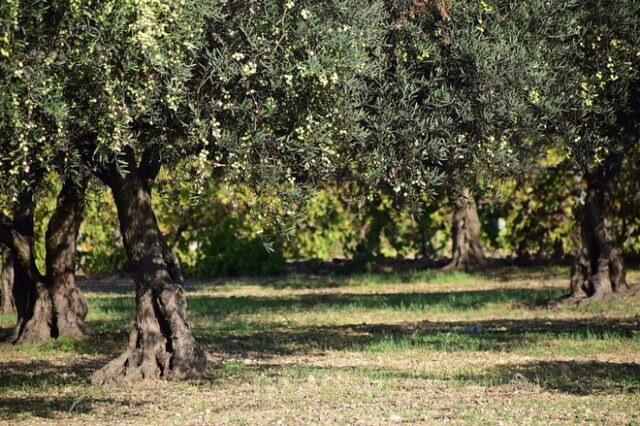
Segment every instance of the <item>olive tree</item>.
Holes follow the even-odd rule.
[[[160,231],[152,204],[153,183],[164,166],[166,173],[187,173],[196,192],[208,178],[245,183],[257,189],[277,188],[284,193],[298,193],[300,188],[318,181],[338,167],[343,144],[360,117],[351,102],[352,95],[360,92],[355,74],[367,66],[368,57],[362,46],[376,26],[379,8],[366,2],[326,1],[224,1],[220,0],[165,2],[156,0],[136,1],[89,1],[55,4],[60,21],[55,48],[59,58],[53,71],[64,83],[64,103],[69,110],[66,125],[86,167],[111,189],[117,207],[121,231],[136,287],[136,318],[126,351],[93,375],[93,383],[128,382],[146,379],[180,379],[202,375],[207,364],[204,352],[196,342],[189,323],[179,264]]]
[[[5,299],[9,285],[8,281],[13,280],[12,290],[18,322],[12,337],[12,342],[35,342],[58,336],[78,337],[87,333],[84,320],[87,310],[86,302],[75,285],[75,246],[83,211],[84,191],[86,179],[78,169],[78,157],[74,154],[63,123],[67,112],[63,99],[62,84],[51,70],[56,58],[50,49],[54,39],[51,35],[58,29],[56,17],[46,2],[4,2],[0,8],[0,138],[0,188],[3,194],[0,200],[0,241],[9,247],[10,254],[6,255],[3,270],[3,291]],[[46,274],[42,275],[36,266],[34,220],[34,213],[38,196],[50,177],[60,177],[63,182],[56,207],[50,219],[45,237],[46,255]]]
[[[616,241],[613,227],[616,201],[614,195],[623,164],[633,164],[625,160],[640,140],[639,120],[640,116],[640,54],[638,47],[640,43],[640,2],[633,0],[619,0],[612,2],[591,0],[554,2],[548,6],[548,15],[539,18],[539,49],[544,53],[547,83],[534,89],[539,100],[539,106],[550,123],[550,128],[556,136],[556,143],[582,177],[585,186],[581,201],[582,206],[579,218],[582,247],[576,255],[571,274],[570,301],[579,302],[604,299],[627,288],[623,260]]]
[[[445,192],[454,203],[453,259],[449,267],[466,269],[484,264],[484,255],[479,241],[480,229],[472,188],[485,186],[497,177],[518,172],[518,151],[524,149],[538,129],[526,90],[527,85],[538,80],[536,69],[532,65],[537,57],[526,47],[530,40],[530,29],[536,2],[492,1],[467,2],[431,1],[388,1],[387,5],[388,17],[387,48],[383,59],[385,72],[373,77],[370,86],[371,99],[367,109],[370,130],[369,149],[362,155],[365,175],[404,202],[417,203],[424,197]]]

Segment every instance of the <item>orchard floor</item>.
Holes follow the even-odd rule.
[[[566,292],[568,271],[562,267],[528,269],[500,268],[476,275],[421,272],[341,277],[292,276],[260,282],[192,283],[188,286],[188,300],[193,330],[209,356],[207,376],[196,382],[142,384],[131,387],[93,387],[88,384],[90,373],[118,354],[126,343],[134,306],[130,282],[86,281],[80,283],[91,301],[88,321],[95,334],[80,341],[60,340],[26,348],[0,344],[0,424],[145,424],[209,424],[250,425],[352,424],[369,425],[394,424],[587,424],[640,425],[640,297],[578,307],[547,308],[548,301]],[[1,337],[8,336],[14,317],[0,317]],[[640,271],[629,274],[631,283],[640,282]]]

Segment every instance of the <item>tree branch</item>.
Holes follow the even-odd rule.
[[[128,145],[124,146],[123,151],[125,155],[125,159],[127,163],[128,171],[130,173],[134,173],[137,169],[137,163],[135,153],[135,151],[131,146]]]
[[[153,147],[146,148],[143,153],[139,168],[139,172],[144,179],[151,182],[155,180],[160,171],[162,165],[160,160],[159,149],[155,146],[151,146]]]
[[[34,262],[32,262],[31,250],[29,242],[25,237],[15,230],[9,217],[0,211],[0,241],[10,248],[20,265],[33,281],[42,281],[43,277],[36,267]]]

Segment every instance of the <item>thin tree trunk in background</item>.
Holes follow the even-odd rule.
[[[0,256],[2,256],[2,260],[0,274],[0,313],[5,314],[10,314],[15,313],[15,306],[13,296],[14,267],[12,250],[8,247],[0,244]]]
[[[475,202],[469,188],[463,187],[458,194],[455,194],[453,202],[454,210],[452,232],[452,261],[443,269],[448,270],[459,270],[468,271],[480,268],[486,265],[486,260],[480,240],[480,223]]]
[[[206,368],[206,356],[196,342],[189,326],[185,299],[178,262],[166,243],[159,229],[153,209],[148,179],[141,170],[132,164],[131,171],[124,177],[113,171],[104,180],[112,189],[118,212],[123,241],[133,271],[136,288],[136,313],[134,327],[130,335],[128,347],[125,352],[95,373],[92,378],[93,384],[116,383],[127,383],[145,380],[167,379],[174,380],[201,376]]]
[[[607,299],[629,288],[626,281],[623,259],[616,243],[612,225],[614,217],[614,184],[620,172],[622,161],[622,156],[618,154],[611,154],[602,165],[584,175],[587,186],[585,204],[580,219],[582,246],[577,254],[572,268],[569,301],[582,302]]]

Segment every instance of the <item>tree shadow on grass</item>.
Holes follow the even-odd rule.
[[[203,381],[215,383],[223,376],[237,380],[248,380],[257,375],[276,377],[284,375],[305,380],[311,375],[318,375],[317,380],[322,381],[322,376],[346,373],[357,377],[391,382],[418,380],[453,382],[457,384],[488,387],[505,386],[514,390],[528,390],[534,392],[546,390],[581,396],[598,394],[605,395],[628,393],[640,393],[640,365],[635,363],[625,363],[590,361],[583,362],[575,361],[541,361],[537,362],[502,365],[475,372],[448,373],[432,372],[418,372],[385,367],[359,366],[312,366],[304,364],[288,364],[266,363],[248,365],[236,364],[212,366]]]
[[[635,363],[626,363],[591,361],[584,362],[572,361],[540,361],[534,363],[509,366],[502,366],[493,370],[491,374],[500,377],[524,377],[527,381],[543,388],[578,395],[625,393],[640,393],[640,365]]]
[[[529,308],[546,306],[549,301],[562,295],[565,291],[555,288],[543,289],[514,289],[482,290],[451,292],[428,292],[369,294],[312,294],[281,296],[233,296],[229,297],[207,296],[192,296],[188,298],[189,311],[199,315],[215,314],[219,319],[236,313],[276,312],[296,312],[326,309],[349,309],[353,308],[370,310],[377,309],[428,311],[434,308],[443,311],[463,311],[476,310],[491,304],[514,303]]]
[[[24,389],[25,387],[36,388],[45,388],[51,386],[57,387],[87,384],[93,371],[100,367],[106,362],[106,358],[101,360],[84,360],[80,362],[67,362],[55,363],[44,360],[6,361],[0,361],[0,391],[11,389]]]
[[[196,315],[207,316],[211,315],[220,320],[236,314],[248,314],[262,312],[304,312],[316,309],[381,309],[426,311],[432,309],[460,312],[479,309],[491,304],[515,303],[526,308],[545,307],[549,301],[562,295],[565,291],[555,288],[545,288],[541,289],[502,289],[447,292],[423,292],[371,294],[348,293],[330,294],[312,294],[277,296],[187,296],[189,312]],[[117,316],[132,318],[135,306],[132,298],[103,298],[90,301],[90,309],[98,309],[103,312]]]
[[[242,285],[254,285],[280,289],[304,289],[347,288],[355,284],[378,284],[455,283],[466,281],[472,281],[476,278],[498,282],[530,280],[545,281],[551,279],[569,278],[567,266],[551,265],[516,266],[507,261],[493,261],[490,266],[476,272],[467,273],[446,271],[439,269],[448,263],[447,259],[436,262],[407,259],[403,260],[391,259],[382,259],[374,268],[375,272],[361,272],[348,267],[349,262],[341,261],[302,261],[290,263],[285,274],[267,277],[237,277],[215,278],[202,280],[188,279],[186,283],[186,290],[198,290],[227,284]],[[134,283],[130,277],[94,279],[88,276],[78,279],[78,284],[83,291],[123,295],[134,294]]]
[[[511,351],[533,345],[542,337],[547,339],[557,336],[603,339],[610,337],[630,338],[639,328],[638,321],[589,319],[548,320],[544,319],[446,322],[430,322],[395,324],[358,324],[331,326],[301,326],[284,322],[275,322],[268,315],[273,312],[285,318],[288,313],[326,310],[337,316],[342,309],[347,318],[354,309],[371,310],[391,310],[423,312],[435,311],[468,312],[494,304],[517,303],[527,307],[544,306],[550,298],[556,297],[558,289],[504,289],[448,293],[336,294],[271,297],[246,296],[240,297],[198,296],[188,300],[196,337],[199,341],[221,352],[236,352],[251,351],[266,354],[302,353],[320,349],[345,350],[383,349],[386,344],[393,348],[399,345],[422,347],[437,351]],[[42,348],[88,354],[116,354],[126,343],[134,313],[133,299],[99,299],[100,307],[92,304],[92,308],[113,314],[109,320],[94,320],[87,323],[96,333],[84,339],[65,341],[61,339]],[[257,314],[266,313],[265,319],[245,320],[238,314]]]
[[[197,339],[215,352],[231,354],[253,353],[262,357],[332,350],[365,350],[382,351],[413,347],[442,352],[482,351],[487,352],[511,352],[537,345],[540,340],[561,338],[606,340],[612,338],[633,339],[640,326],[637,320],[608,319],[556,320],[508,320],[406,323],[400,324],[363,324],[328,326],[292,326],[276,323],[262,323],[235,325],[228,328],[213,329],[194,329]]]
[[[55,396],[47,397],[30,395],[22,397],[9,397],[3,394],[0,398],[0,420],[13,420],[20,418],[24,420],[26,416],[42,418],[54,420],[59,418],[61,414],[72,414],[91,413],[94,409],[94,403],[102,403],[117,404],[116,400],[112,398],[97,398],[93,396]]]
[[[66,337],[55,339],[51,339],[44,342],[32,345],[19,345],[13,346],[9,341],[13,328],[4,328],[0,329],[0,353],[6,348],[15,348],[20,350],[35,351],[44,354],[51,352],[57,352],[83,354],[90,355],[106,355],[113,356],[119,354],[128,341],[128,337],[131,330],[131,322],[115,321],[89,321],[85,323],[91,331],[90,335],[78,338],[70,338]]]
[[[527,363],[511,364],[497,366],[480,373],[465,373],[439,378],[445,380],[453,380],[471,384],[489,386],[508,385],[516,389],[543,389],[581,396],[599,394],[608,395],[626,393],[640,393],[640,365],[636,363],[589,361],[572,361],[553,360]],[[438,379],[437,374],[433,378]]]
[[[550,280],[567,279],[567,289],[568,291],[569,269],[568,265],[552,265],[548,266],[544,264],[533,265],[524,267],[510,264],[502,264],[498,262],[491,267],[478,272],[478,275],[487,279],[500,282],[519,281],[527,280],[540,281],[544,282]]]
[[[471,280],[475,277],[502,282],[528,280],[568,279],[568,271],[570,264],[566,262],[551,263],[547,260],[536,262],[526,265],[522,265],[508,259],[488,259],[488,265],[474,272],[466,273],[446,271],[441,269],[451,261],[447,258],[442,258],[438,260],[420,259],[402,259],[378,257],[374,264],[370,265],[373,269],[373,273],[360,272],[354,263],[347,260],[321,261],[317,260],[290,262],[286,268],[291,272],[275,279],[268,279],[265,283],[272,287],[283,288],[307,288],[340,287],[347,286],[349,282],[356,281],[366,282],[372,279],[377,282],[402,283],[458,282],[462,279]]]
[[[629,338],[640,329],[637,320],[612,320],[588,319],[548,320],[544,319],[446,322],[430,322],[395,324],[358,324],[331,326],[300,326],[284,322],[274,322],[270,314],[276,313],[286,319],[287,313],[318,311],[327,311],[334,315],[353,316],[353,310],[383,310],[427,313],[431,311],[446,312],[471,312],[492,305],[490,309],[500,309],[501,304],[519,304],[526,308],[544,307],[549,300],[559,296],[559,289],[504,289],[425,293],[359,294],[312,294],[266,297],[260,296],[225,297],[215,296],[193,296],[188,301],[197,340],[219,353],[257,352],[265,356],[326,350],[382,350],[386,347],[414,346],[442,352],[467,351],[512,351],[532,346],[542,339],[564,336],[580,339],[588,338],[603,339],[611,337]],[[92,301],[91,309],[110,314],[108,320],[100,319],[87,322],[96,334],[80,340],[58,340],[46,344],[40,349],[89,354],[112,355],[118,353],[126,344],[134,314],[134,302],[132,298],[103,298]],[[244,320],[241,314],[263,314],[266,319]],[[11,329],[3,329],[0,333],[7,336]]]
[[[29,416],[51,419],[55,419],[64,413],[88,413],[92,411],[95,403],[124,404],[129,404],[129,401],[118,401],[112,398],[98,397],[86,391],[76,389],[64,395],[59,395],[59,390],[66,387],[74,388],[88,384],[91,373],[106,361],[86,360],[79,362],[57,364],[43,360],[36,361],[22,361],[0,362],[0,420],[7,420]],[[42,396],[42,391],[53,390],[50,396]]]

